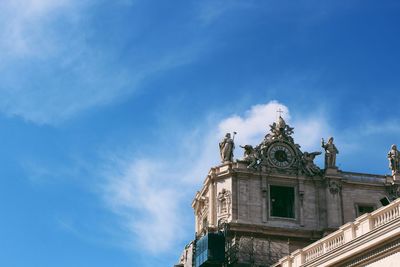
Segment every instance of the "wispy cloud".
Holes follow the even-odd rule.
[[[209,1],[203,1],[198,3],[198,17],[201,22],[205,24],[210,24],[216,21],[226,13],[233,10],[240,8],[248,8],[255,7],[254,1],[232,0],[213,0]]]
[[[96,1],[90,0],[63,0],[59,1],[41,0],[13,1],[7,0],[0,3],[0,23],[5,26],[0,29],[0,92],[3,96],[0,100],[0,111],[11,116],[18,116],[38,124],[57,124],[93,107],[111,104],[139,89],[144,81],[150,77],[188,63],[196,57],[198,46],[188,46],[166,51],[158,51],[155,55],[129,61],[121,60],[122,54],[121,47],[117,45],[111,45],[100,38],[104,33],[93,23],[92,18],[96,16]],[[111,3],[114,5],[120,4],[126,7],[127,1]],[[131,44],[132,50],[136,44]]]
[[[122,219],[122,226],[128,234],[127,238],[124,242],[131,248],[136,249],[141,248],[152,253],[163,252],[167,250],[178,240],[182,238],[181,231],[183,219],[182,214],[179,210],[182,199],[182,188],[176,185],[182,186],[179,175],[183,174],[178,170],[172,170],[166,166],[162,166],[167,162],[162,162],[152,159],[140,159],[126,162],[123,162],[118,173],[109,173],[106,182],[102,187],[103,196],[109,208]]]
[[[356,131],[359,134],[365,135],[388,134],[399,134],[400,132],[400,124],[399,120],[395,119],[385,119],[387,120],[375,121],[371,121],[366,123]]]
[[[58,19],[69,20],[69,23],[73,24],[73,18],[71,15],[73,11],[79,11],[78,2],[71,0],[50,1],[48,0],[18,0],[14,1],[6,0],[0,4],[2,12],[1,11],[0,18],[4,26],[0,32],[1,39],[0,46],[3,52],[2,59],[6,56],[16,56],[22,58],[29,56],[44,56],[43,50],[47,54],[56,49],[57,39],[52,32],[55,29],[51,27],[51,24],[56,23]]]

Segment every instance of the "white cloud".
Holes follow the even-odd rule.
[[[242,115],[233,115],[221,120],[213,130],[209,125],[202,127],[202,131],[198,130],[188,134],[186,140],[180,140],[172,157],[170,151],[162,151],[155,157],[148,155],[143,158],[125,157],[123,156],[115,162],[115,157],[111,157],[110,171],[106,173],[107,179],[102,188],[102,193],[108,207],[120,218],[129,239],[135,248],[139,246],[151,252],[166,252],[175,246],[177,242],[186,236],[190,238],[192,233],[182,231],[182,227],[188,227],[189,231],[193,231],[193,225],[184,225],[193,223],[191,218],[184,218],[183,213],[189,209],[190,202],[196,190],[200,189],[202,181],[207,175],[209,168],[219,164],[218,142],[226,132],[238,131],[236,144],[259,144],[269,129],[268,125],[276,120],[278,108],[284,111],[283,115],[290,123],[290,116],[288,108],[275,100],[268,103],[253,106]],[[310,117],[305,118],[300,117],[293,123],[299,126],[297,143],[306,143],[306,147],[319,146],[321,135],[327,126],[322,118]],[[237,145],[236,154],[237,158],[241,157],[241,151]],[[204,135],[204,129],[209,130]],[[165,157],[159,156],[169,154]],[[308,124],[308,127],[301,125]],[[150,230],[152,234],[148,234]]]
[[[73,11],[79,2],[72,0],[61,0],[57,1],[45,0],[6,0],[1,2],[1,8],[2,12],[0,18],[4,26],[0,32],[1,39],[0,46],[8,55],[17,56],[36,56],[44,50],[48,52],[49,49],[54,49],[53,45],[55,40],[50,34],[50,24],[61,15],[60,13]]]
[[[175,186],[180,183],[177,171],[171,173],[169,168],[165,166],[161,166],[159,161],[141,159],[132,161],[127,164],[123,163],[124,166],[120,172],[109,174],[108,178],[102,189],[103,196],[109,208],[122,219],[122,226],[128,234],[127,240],[124,243],[130,244],[131,248],[140,248],[153,253],[165,252],[173,244],[183,236],[179,234],[181,232],[183,220],[179,211],[182,194],[181,193],[182,189]]]
[[[157,51],[153,55],[130,61],[121,60],[121,47],[110,44],[101,39],[104,32],[99,30],[95,23],[97,2],[93,0],[7,0],[0,2],[0,23],[5,26],[0,28],[0,70],[2,74],[0,78],[0,111],[10,116],[17,116],[38,124],[58,124],[84,111],[92,108],[111,104],[139,89],[144,81],[160,73],[191,62],[197,55],[200,45],[180,47],[175,50]],[[110,3],[116,5],[128,5],[127,0]],[[132,43],[130,49],[134,49],[136,44]]]
[[[245,112],[244,116],[234,115],[227,118],[221,121],[218,126],[219,130],[219,136],[223,136],[224,133],[236,131],[238,133],[236,139],[238,144],[257,144],[262,141],[264,136],[270,129],[269,125],[276,121],[278,115],[277,111],[279,110],[283,111],[282,116],[286,120],[290,120],[290,115],[287,107],[281,104],[276,101],[272,101],[266,104],[261,104],[252,106],[249,110]]]
[[[241,145],[248,144],[257,145],[262,141],[266,133],[268,133],[270,129],[269,125],[276,121],[278,116],[277,110],[283,111],[282,116],[288,124],[295,128],[295,132],[294,136],[295,142],[301,145],[303,149],[315,149],[320,143],[320,138],[330,133],[330,128],[327,124],[325,119],[320,115],[297,117],[297,119],[292,121],[288,107],[276,101],[272,101],[268,103],[253,106],[242,116],[234,115],[223,120],[219,125],[219,136],[223,136],[224,133],[236,131],[237,133],[236,143]]]

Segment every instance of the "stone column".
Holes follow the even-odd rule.
[[[210,227],[215,227],[217,226],[216,217],[216,204],[217,199],[216,195],[215,172],[213,172],[210,177],[210,182],[209,186],[210,194],[209,208],[210,220]]]

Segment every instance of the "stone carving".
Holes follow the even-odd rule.
[[[304,152],[301,159],[303,171],[306,174],[310,176],[313,176],[321,173],[321,171],[319,167],[314,163],[314,160],[316,156],[321,154],[321,152],[311,152],[313,153]]]
[[[258,162],[260,158],[259,157],[258,152],[254,149],[252,145],[247,145],[243,146],[239,146],[244,149],[244,155],[242,161],[244,161],[248,163],[248,164],[247,168],[250,169],[251,168],[256,169],[257,167]]]
[[[329,181],[329,189],[330,193],[334,195],[340,192],[341,188],[341,185],[336,181],[331,181],[333,180]]]
[[[330,137],[328,140],[327,144],[322,137],[321,141],[321,145],[325,150],[325,169],[330,168],[337,168],[336,165],[336,156],[339,152],[333,142],[333,137]]]
[[[400,154],[398,150],[397,151],[397,147],[394,143],[391,147],[391,149],[388,153],[387,157],[389,161],[389,167],[392,171],[392,175],[394,175],[399,173],[400,161]]]
[[[209,201],[208,197],[206,197],[202,196],[199,200],[200,208],[200,210],[199,208],[201,214],[203,215],[207,213],[208,211],[209,205]]]
[[[304,191],[299,191],[299,197],[301,205],[303,205],[304,198],[305,194]]]
[[[272,172],[283,172],[293,174],[295,175],[302,172],[309,176],[319,175],[322,171],[315,164],[313,161],[317,155],[321,154],[321,152],[304,153],[300,150],[300,146],[294,143],[293,137],[291,136],[294,132],[294,128],[289,126],[281,116],[279,116],[276,122],[270,125],[270,132],[266,134],[263,141],[258,145],[254,147],[250,145],[239,146],[244,149],[244,155],[241,161],[247,163],[247,169],[258,170],[262,167]]]
[[[223,226],[224,228],[227,222],[228,224],[228,221],[226,217],[222,217],[224,218],[220,218],[217,223],[218,228],[221,230],[223,229]]]
[[[229,190],[223,189],[222,190],[222,191],[218,193],[217,199],[218,201],[218,211],[219,215],[225,215],[223,214],[229,215],[230,213],[231,196],[231,192]]]
[[[232,162],[233,160],[233,152],[235,147],[234,145],[234,135],[233,138],[232,140],[231,135],[230,133],[227,133],[224,138],[219,144],[219,145],[221,160],[222,163],[228,162]],[[236,132],[234,132],[234,134],[235,136]]]
[[[271,130],[271,134],[267,134],[266,139],[268,140],[273,139],[271,140],[279,139],[283,139],[288,141],[292,143],[294,142],[293,138],[291,136],[294,132],[294,128],[288,126],[284,120],[280,115],[278,119],[278,120],[271,125],[270,126]]]

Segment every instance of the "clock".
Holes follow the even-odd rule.
[[[291,166],[295,161],[295,154],[294,150],[290,146],[285,143],[281,142],[279,142],[271,144],[267,151],[267,156],[270,162],[274,167],[283,168],[287,168]]]

